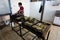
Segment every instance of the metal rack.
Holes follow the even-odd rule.
[[[25,40],[23,37],[26,33],[30,32],[31,32],[37,36],[39,38],[40,37],[44,40],[45,40],[45,36],[42,36],[45,34],[46,36],[47,32],[48,32],[47,39],[48,39],[50,31],[49,28],[50,30],[50,24],[46,23],[40,21],[34,24],[30,26],[27,26],[23,24],[27,21],[22,20],[24,21],[22,21],[19,19],[14,18],[16,19],[11,18],[13,19],[11,20],[19,25],[19,29],[21,30],[15,31],[17,30],[14,30],[13,26],[12,29],[13,30],[21,37],[23,38],[21,39]],[[43,33],[38,31],[39,30],[35,30],[32,26],[37,24],[38,23],[40,23],[48,25],[48,26]],[[20,27],[22,27],[28,30],[27,32],[23,34],[22,35],[22,30],[21,32],[22,28]],[[20,31],[19,35],[18,32],[18,31]],[[35,38],[34,36],[33,40]],[[18,21],[19,20],[21,21]],[[19,23],[20,22],[22,23]],[[48,31],[49,30],[49,33]]]

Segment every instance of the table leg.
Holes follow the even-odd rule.
[[[50,32],[49,30],[47,37],[47,39],[45,40],[48,40]]]
[[[20,36],[21,36],[23,40],[25,40],[23,37],[21,29],[21,24],[19,28],[20,28]]]
[[[37,37],[36,36],[32,39],[33,40]]]

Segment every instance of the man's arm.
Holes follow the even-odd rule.
[[[19,13],[19,9],[15,14],[15,15]]]
[[[24,6],[20,7],[20,11],[21,15],[24,15],[24,7],[22,7]]]

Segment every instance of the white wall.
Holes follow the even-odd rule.
[[[36,18],[36,19],[40,20],[40,15],[42,14],[39,13],[39,9],[41,5],[41,2],[30,2],[30,17]]]
[[[52,7],[53,2],[51,1],[52,2],[48,1],[47,3],[47,0],[45,4],[44,15],[43,20],[46,21],[53,21],[55,15],[56,9],[55,11],[53,7],[52,9],[53,5]]]
[[[9,9],[8,0],[0,0],[0,14],[10,13]]]
[[[18,2],[22,2],[22,3],[24,7],[24,14],[25,16],[29,16],[30,10],[30,0],[18,0],[14,1],[16,0],[11,0],[12,12],[13,14],[17,12],[19,9]]]
[[[52,6],[53,2],[54,1],[47,1],[45,4],[44,14],[43,19],[43,21],[49,21],[53,22],[56,10],[59,10],[60,8],[60,7],[54,6],[56,7]],[[41,2],[31,2],[30,5],[30,17],[34,17],[39,20],[40,18],[39,9],[41,5]]]

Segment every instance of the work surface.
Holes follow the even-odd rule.
[[[22,40],[20,36],[19,36],[13,31],[12,31],[10,27],[5,27],[4,29],[0,30],[0,40]],[[53,26],[51,26],[51,31],[49,36],[49,40],[60,40],[60,27],[56,26],[51,25]],[[27,40],[31,40],[35,35],[30,32],[28,33],[23,37]],[[35,40],[39,40],[37,37]]]

